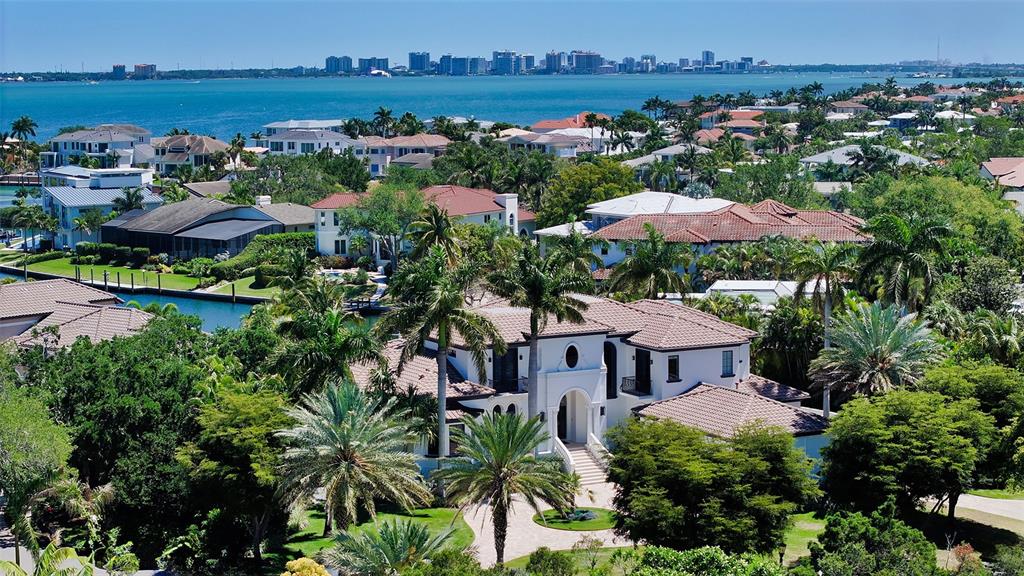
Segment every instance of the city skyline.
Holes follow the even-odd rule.
[[[685,2],[568,2],[551,5],[522,0],[487,0],[487,10],[465,10],[466,2],[381,2],[370,7],[350,2],[290,2],[284,5],[259,2],[244,5],[232,0],[203,4],[203,18],[195,18],[196,11],[158,0],[131,2],[0,1],[0,71],[110,71],[113,64],[153,63],[161,70],[323,67],[326,56],[380,57],[405,66],[409,52],[429,52],[434,62],[443,54],[489,58],[492,52],[506,50],[535,55],[539,64],[548,51],[590,50],[614,61],[653,53],[663,62],[693,59],[708,49],[720,60],[737,60],[744,55],[778,64],[884,64],[907,60],[949,59],[955,63],[1024,63],[1024,47],[1016,42],[1012,23],[1024,20],[1024,4],[1004,2],[911,2],[881,3],[842,1],[820,3],[798,2],[768,6],[738,2],[711,3]],[[144,21],[149,38],[165,38],[177,33],[204,39],[201,43],[159,42],[107,42],[76,44],[72,51],[62,42],[38,42],[39,37],[69,37],[84,27],[99,26],[129,30]],[[331,21],[339,22],[337,34],[309,33]],[[39,18],[39,4],[44,4],[61,18]],[[636,27],[645,30],[642,43],[627,40]],[[344,22],[365,21],[374,25],[349,27]],[[500,12],[502,25],[495,28],[492,16]],[[721,26],[704,26],[710,17]],[[267,33],[281,41],[267,43]],[[388,29],[403,30],[396,38]],[[549,22],[569,22],[559,28]]]

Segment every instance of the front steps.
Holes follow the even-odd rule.
[[[580,477],[582,486],[602,484],[607,483],[607,476],[605,470],[591,454],[583,444],[570,444],[566,443],[566,448],[572,457],[575,467],[575,471]]]

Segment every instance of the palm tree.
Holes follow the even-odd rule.
[[[95,568],[92,563],[92,559],[81,558],[74,549],[66,547],[58,547],[58,542],[52,541],[37,560],[31,574],[17,564],[8,561],[0,560],[0,574],[7,576],[93,576]]]
[[[675,189],[677,181],[676,178],[676,167],[675,163],[669,160],[656,160],[650,164],[649,179],[649,184],[652,189],[656,191],[670,191]]]
[[[823,339],[825,350],[831,347],[831,327],[833,302],[843,300],[845,290],[842,283],[855,277],[857,270],[855,264],[857,250],[855,245],[847,243],[839,244],[832,242],[824,243],[817,239],[813,244],[808,246],[798,255],[793,263],[793,271],[798,282],[795,292],[795,299],[799,300],[803,297],[808,286],[813,290],[812,300],[816,308],[822,311],[823,319]],[[823,415],[827,418],[830,410],[830,387],[826,384],[823,389]]]
[[[971,332],[982,348],[987,356],[1000,363],[1009,366],[1017,366],[1024,349],[1024,328],[1017,314],[1011,314],[1004,316],[989,310],[979,310],[973,317]]]
[[[489,187],[491,178],[491,160],[481,147],[473,143],[461,143],[449,147],[444,157],[445,162],[449,162],[453,170],[447,182],[455,183],[474,188]]]
[[[420,218],[410,225],[410,236],[416,242],[410,257],[417,259],[429,252],[433,246],[439,246],[446,255],[449,265],[453,266],[461,255],[461,249],[458,234],[455,226],[457,219],[451,217],[446,209],[441,208],[433,203],[429,203],[425,208]]]
[[[258,130],[253,132],[249,135],[249,139],[250,139],[257,143],[264,139],[264,134]]]
[[[373,122],[379,136],[386,138],[390,135],[391,131],[394,126],[395,122],[391,109],[381,106],[374,114],[374,120]]]
[[[563,268],[575,274],[591,277],[593,269],[603,268],[603,261],[595,252],[595,248],[607,246],[607,242],[584,234],[579,230],[575,228],[575,222],[571,222],[572,227],[566,236],[551,236],[546,239],[547,246],[551,251],[547,257],[553,266]]]
[[[731,134],[729,134],[721,140],[717,148],[717,150],[722,156],[725,161],[729,163],[734,164],[741,162],[747,158],[748,152],[742,140]]]
[[[26,114],[12,121],[11,128],[11,135],[21,141],[20,146],[23,152],[29,136],[36,137],[36,128],[38,128],[38,124]]]
[[[81,234],[90,235],[95,231],[99,229],[102,225],[106,218],[98,208],[90,208],[72,220],[73,231],[79,232],[81,239]]]
[[[179,312],[177,305],[169,302],[161,305],[159,302],[151,302],[145,306],[134,300],[130,300],[125,305],[126,308],[131,308],[138,309],[156,316],[164,317],[173,316]]]
[[[873,235],[873,242],[860,252],[861,286],[867,286],[878,276],[881,280],[881,295],[884,300],[902,307],[913,307],[911,294],[916,279],[921,281],[926,301],[937,275],[933,262],[934,258],[944,254],[943,240],[952,235],[952,230],[943,222],[929,218],[915,218],[908,220],[893,214],[885,214],[874,218],[864,230]]]
[[[437,472],[438,479],[446,484],[452,500],[463,509],[476,505],[490,505],[494,533],[497,565],[503,565],[509,513],[514,497],[520,497],[539,513],[542,501],[564,513],[573,507],[575,496],[579,489],[579,477],[562,471],[562,462],[556,458],[539,458],[534,455],[536,448],[549,439],[543,424],[537,416],[527,420],[518,414],[496,414],[487,413],[479,420],[463,418],[464,430],[456,430],[455,434],[460,453],[465,456],[445,469]]]
[[[121,196],[114,198],[112,202],[114,210],[120,214],[124,214],[135,209],[142,209],[144,196],[141,187],[130,187],[126,186],[121,189]]]
[[[925,322],[917,320],[916,314],[902,316],[897,306],[884,306],[879,301],[869,305],[863,304],[837,319],[833,335],[834,347],[823,350],[811,363],[809,375],[819,386],[832,386],[850,393],[863,393],[868,394],[886,392],[903,385],[917,383],[926,368],[943,358],[943,348],[936,340]]]
[[[398,367],[401,371],[406,361],[416,356],[428,340],[434,339],[436,343],[438,418],[438,452],[440,459],[448,455],[448,438],[445,413],[448,378],[448,351],[456,336],[460,338],[472,357],[478,375],[486,375],[488,346],[492,347],[495,354],[504,354],[505,344],[497,329],[491,321],[472,309],[466,301],[465,292],[472,278],[463,267],[450,268],[447,255],[441,247],[435,246],[424,258],[407,266],[393,277],[390,295],[394,302],[393,309],[381,317],[374,329],[385,335],[398,334],[404,340]]]
[[[392,406],[394,399],[385,401],[366,395],[354,383],[331,383],[321,392],[303,395],[300,404],[286,411],[295,422],[293,427],[277,432],[288,444],[282,458],[283,462],[281,470],[284,493],[294,502],[309,500],[317,490],[324,489],[326,519],[324,534],[328,534],[332,526],[344,531],[354,522],[360,508],[375,517],[377,500],[391,502],[406,510],[429,501],[430,493],[424,486],[414,454],[407,447],[414,441],[408,416]]]
[[[632,253],[613,268],[608,283],[608,292],[621,295],[626,298],[635,299],[664,297],[665,293],[685,293],[687,284],[685,273],[676,272],[680,269],[687,270],[692,260],[692,252],[687,244],[667,242],[664,236],[651,223],[645,223],[644,228],[647,238],[631,243]]]
[[[352,534],[340,534],[336,536],[334,546],[322,552],[321,556],[326,565],[338,568],[341,574],[356,576],[396,576],[418,563],[429,560],[433,554],[443,549],[453,534],[453,530],[449,529],[438,534],[432,534],[425,524],[398,519],[383,522],[376,531],[365,531]]]
[[[1010,115],[1010,118],[1014,126],[1019,129],[1024,129],[1024,105],[1015,106]]]
[[[337,309],[330,309],[317,313],[308,313],[300,315],[298,320],[306,325],[299,330],[307,337],[295,339],[285,346],[278,359],[292,384],[292,393],[297,395],[314,389],[327,381],[338,379],[353,380],[351,365],[364,362],[379,364],[383,362],[382,347],[376,332],[355,318],[359,315]]]
[[[693,171],[698,167],[700,155],[699,155],[695,146],[689,146],[680,154],[675,156],[675,160],[680,168],[687,170],[687,182],[688,184],[693,181]]]
[[[541,260],[538,247],[530,243],[524,243],[517,259],[496,271],[488,278],[490,286],[497,295],[507,298],[511,306],[530,309],[530,322],[528,372],[528,415],[534,418],[539,412],[538,381],[540,348],[539,339],[552,316],[558,322],[583,323],[582,311],[587,310],[587,304],[573,295],[586,290],[592,281],[589,272],[582,274],[559,266],[557,260]]]

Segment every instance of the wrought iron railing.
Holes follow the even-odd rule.
[[[621,392],[637,396],[645,396],[651,394],[651,383],[650,378],[638,378],[630,376],[630,377],[622,377]]]
[[[499,393],[512,393],[527,392],[527,378],[517,378],[515,379],[491,379],[487,382],[489,386]]]

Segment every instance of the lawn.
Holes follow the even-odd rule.
[[[593,512],[597,517],[590,520],[572,520],[563,518],[556,510],[547,510],[543,512],[543,521],[540,514],[535,514],[532,519],[536,524],[554,529],[570,531],[593,531],[613,528],[615,524],[614,511],[602,508],[578,508],[578,510]]]
[[[253,288],[252,285],[255,280],[255,276],[248,276],[214,289],[215,293],[231,295],[231,286],[235,285],[235,294],[239,296],[248,296],[270,298],[277,294],[281,290],[277,287]]]
[[[971,495],[989,498],[1011,500],[1024,500],[1024,492],[1020,491],[1015,491],[1004,489],[977,489],[968,491]]]
[[[160,274],[119,266],[89,265],[79,265],[82,280],[88,281],[92,271],[92,277],[98,283],[102,283],[104,271],[108,272],[108,285],[112,290],[117,284],[117,274],[120,273],[121,287],[131,287],[133,276],[135,286],[145,286],[158,287],[158,278],[162,288],[181,290],[191,290],[196,288],[199,282],[197,278],[176,274]],[[71,264],[69,258],[62,258],[28,265],[30,271],[59,275],[71,278],[75,278],[76,265]]]
[[[797,514],[792,517],[793,524],[786,532],[784,537],[785,547],[784,562],[788,564],[794,562],[798,559],[809,554],[809,543],[815,540],[824,529],[825,523],[824,519],[816,517],[812,511],[807,513]]]
[[[377,523],[398,518],[425,524],[431,532],[438,533],[453,528],[454,532],[447,545],[463,549],[468,547],[474,539],[473,532],[457,510],[446,508],[428,508],[415,510],[408,515],[384,513],[377,514]],[[322,549],[331,545],[333,537],[322,538],[325,519],[324,512],[317,510],[308,512],[308,524],[304,529],[290,536],[281,550],[268,553],[267,557],[281,566],[290,559],[306,556],[312,557]],[[372,520],[349,529],[352,534],[373,529],[374,524]]]

